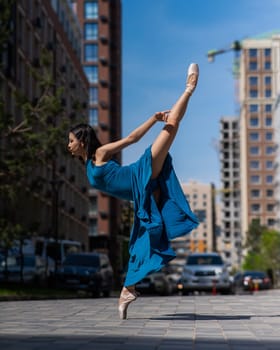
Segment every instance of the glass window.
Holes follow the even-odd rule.
[[[92,83],[97,83],[98,81],[98,70],[97,66],[84,66],[84,71],[87,77],[89,82]]]
[[[255,184],[259,184],[260,182],[260,176],[258,175],[252,175],[251,178],[251,183]]]
[[[273,137],[273,133],[271,132],[266,132],[265,137],[266,141],[271,141]]]
[[[271,68],[271,63],[272,62],[269,61],[265,62],[264,67],[265,70],[270,70]]]
[[[96,44],[85,44],[84,47],[84,60],[87,62],[92,61],[96,62],[98,59],[98,45]]]
[[[274,147],[270,146],[267,146],[266,149],[266,154],[269,155],[274,153]]]
[[[251,98],[257,98],[258,96],[258,90],[254,89],[250,89],[249,94]]]
[[[98,88],[96,87],[90,87],[89,92],[89,100],[90,104],[97,104],[98,102]]]
[[[250,104],[249,109],[250,112],[258,112],[258,105],[256,104]]]
[[[272,204],[267,204],[267,211],[273,211],[274,207],[274,205]]]
[[[252,77],[249,77],[249,85],[252,86],[253,85],[254,86],[258,84],[258,77],[254,76],[250,76]]]
[[[98,235],[97,226],[97,219],[90,219],[89,224],[89,235],[92,236],[96,236]]]
[[[271,184],[273,181],[273,176],[271,175],[267,175],[266,178],[266,183]]]
[[[97,40],[98,38],[98,24],[96,23],[85,23],[84,26],[84,39],[87,40]]]
[[[98,19],[98,3],[95,1],[85,1],[84,6],[84,18],[89,19]]]
[[[271,76],[265,76],[264,81],[265,85],[271,85]]]
[[[265,57],[270,57],[271,55],[271,49],[270,48],[266,48],[265,50],[264,48],[264,53]]]
[[[270,104],[265,104],[265,112],[272,112],[272,105]]]
[[[257,146],[254,146],[250,147],[250,154],[253,155],[258,155],[259,153],[259,147]]]
[[[274,191],[270,189],[266,190],[266,196],[269,197],[273,197],[274,193]]]
[[[90,108],[89,111],[89,124],[92,126],[98,126],[98,109],[96,108]]]
[[[260,204],[252,204],[251,207],[251,211],[254,212],[259,212],[260,210]]]
[[[260,190],[258,189],[255,189],[251,190],[251,197],[258,198],[256,197],[260,197]]]
[[[265,126],[272,126],[272,118],[270,117],[266,117],[265,120]]]
[[[271,97],[271,89],[266,89],[265,92],[265,97],[267,98]]]
[[[255,118],[250,118],[250,126],[253,127],[257,127],[259,124],[259,119],[254,117]]]
[[[250,141],[258,141],[259,139],[259,133],[257,132],[251,132],[250,135]]]
[[[250,168],[253,169],[259,169],[260,165],[259,161],[255,160],[254,161],[250,161]]]
[[[249,57],[257,57],[257,49],[255,49],[251,48],[250,50],[249,48]]]
[[[250,62],[249,65],[249,70],[252,71],[256,71],[257,69],[257,62]]]
[[[273,169],[273,161],[269,160],[267,160],[266,163],[266,169]]]

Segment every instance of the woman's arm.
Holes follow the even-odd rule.
[[[106,144],[100,147],[96,150],[95,157],[95,165],[101,165],[109,160],[115,154],[119,152],[126,147],[140,140],[154,124],[158,121],[167,121],[169,111],[165,111],[161,112],[157,112],[146,121],[134,130],[126,137],[114,142]]]

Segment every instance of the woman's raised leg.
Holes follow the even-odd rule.
[[[172,143],[176,135],[180,122],[184,115],[186,111],[189,99],[196,87],[198,79],[199,71],[197,64],[192,63],[188,68],[188,72],[186,85],[186,89],[174,105],[171,110],[169,114],[165,125],[159,135],[154,142],[151,149],[152,155],[152,178],[156,178],[160,173],[169,150]]]

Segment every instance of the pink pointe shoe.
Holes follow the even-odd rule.
[[[199,69],[198,64],[194,63],[189,64],[188,73],[186,85],[186,92],[190,94],[191,95],[194,91],[197,85],[199,74]]]
[[[118,308],[120,319],[127,319],[127,309],[130,303],[136,300],[139,294],[136,291],[132,293],[127,290],[124,293],[122,290],[122,292],[119,299],[119,304]]]

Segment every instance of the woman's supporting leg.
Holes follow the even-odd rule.
[[[192,64],[189,66],[186,87],[185,91],[183,93],[174,105],[169,113],[167,121],[164,127],[154,142],[151,149],[152,153],[152,178],[157,178],[160,173],[169,150],[172,143],[176,135],[180,122],[184,115],[186,111],[189,99],[196,87],[198,79],[199,71],[197,64]]]
[[[119,308],[119,313],[120,319],[126,319],[127,317],[127,309],[130,303],[136,300],[138,295],[136,291],[135,290],[135,286],[130,286],[126,287],[123,287],[120,296],[119,301],[119,305],[118,310]]]

